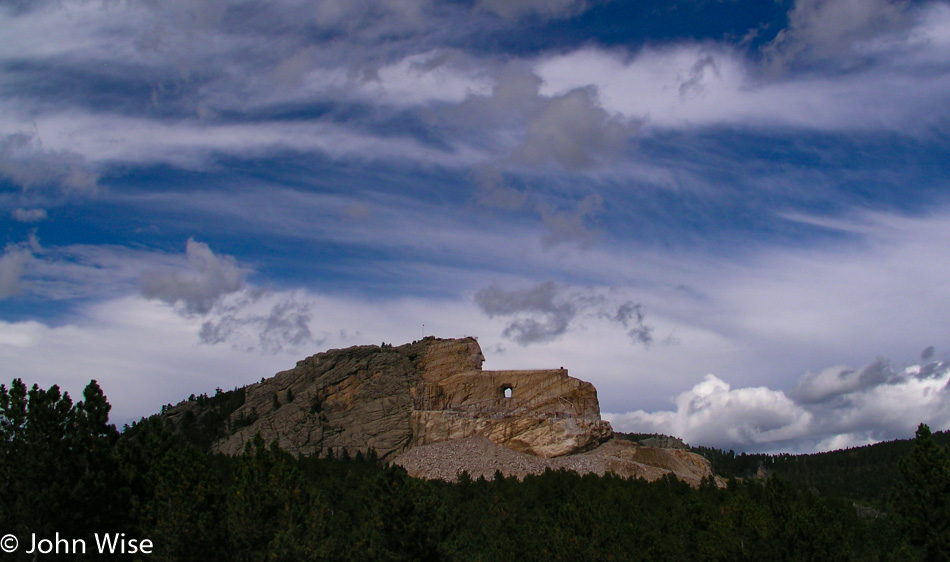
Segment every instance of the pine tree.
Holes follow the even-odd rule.
[[[238,461],[237,473],[226,500],[228,540],[231,548],[231,559],[242,561],[324,559],[325,528],[329,510],[320,495],[312,490],[300,472],[293,457],[278,447],[275,440],[268,449],[259,433],[246,446],[243,454]]]
[[[114,426],[108,424],[109,403],[94,380],[84,390],[84,400],[74,405],[70,397],[55,385],[45,390],[34,384],[28,392],[22,380],[16,379],[9,390],[0,384],[0,517],[4,528],[23,535],[31,533],[49,536],[55,532],[81,539],[97,529],[121,531],[126,518],[122,516],[127,507],[117,467],[115,447],[118,435]]]
[[[198,560],[202,561],[231,559],[226,555],[222,555],[221,546],[224,542],[224,527],[221,521],[223,513],[222,481],[211,466],[208,456],[189,444],[167,449],[163,455],[152,461],[147,475],[150,493],[141,509],[143,535],[153,540],[156,549],[154,556],[156,560]]]
[[[903,479],[895,488],[892,506],[897,525],[911,545],[921,548],[927,560],[950,560],[950,455],[934,441],[929,426],[921,423],[916,433],[913,451],[898,464]]]

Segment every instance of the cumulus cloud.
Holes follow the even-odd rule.
[[[32,257],[31,251],[27,248],[21,245],[8,245],[0,259],[0,299],[4,299],[13,295],[19,292],[20,281],[26,265]]]
[[[490,164],[502,170],[552,166],[576,172],[614,161],[641,125],[640,119],[604,109],[596,88],[584,84],[550,93],[542,91],[545,81],[522,60],[504,64],[485,67],[493,82],[490,92],[472,91],[465,100],[455,105],[433,109],[428,120],[444,129],[450,128],[459,141],[487,147],[494,157]]]
[[[36,133],[13,133],[0,138],[0,176],[4,176],[14,183],[24,188],[53,186],[67,191],[92,192],[97,190],[99,175],[81,155],[65,150],[53,150],[45,149]]]
[[[513,317],[507,323],[502,335],[523,346],[536,343],[550,342],[565,334],[577,319],[602,319],[619,324],[628,329],[628,334],[635,343],[649,344],[652,340],[652,328],[646,324],[642,305],[626,301],[618,305],[604,294],[594,289],[575,289],[549,281],[524,289],[505,289],[494,284],[477,292],[474,299],[481,311],[491,317]]]
[[[230,302],[226,302],[216,308],[211,318],[201,325],[199,337],[203,343],[211,345],[229,342],[235,347],[248,352],[257,349],[274,354],[295,350],[306,344],[318,345],[325,340],[313,337],[310,327],[313,316],[312,309],[313,303],[294,295],[264,294],[257,292],[245,292]]]
[[[809,61],[831,59],[853,64],[861,52],[860,45],[880,35],[906,29],[912,22],[908,12],[909,2],[905,0],[797,0],[788,14],[788,27],[779,32],[775,39],[764,47],[763,51],[773,64],[784,65],[797,60]]]
[[[783,393],[763,387],[735,389],[719,378],[710,374],[688,391],[682,393],[675,399],[676,411],[648,413],[641,411],[609,418],[616,429],[645,428],[637,431],[666,433],[679,436],[692,443],[724,447],[728,444],[741,444],[743,449],[763,443],[782,442],[805,433],[811,421],[809,413],[796,404]]]
[[[247,270],[239,266],[233,257],[213,253],[207,244],[189,239],[186,246],[187,268],[167,266],[162,270],[147,270],[139,276],[138,284],[143,297],[172,305],[179,314],[186,318],[201,318],[201,324],[197,331],[198,340],[206,345],[229,344],[232,349],[244,352],[262,352],[266,354],[279,354],[297,350],[305,345],[322,343],[324,339],[315,337],[311,330],[314,304],[313,298],[295,293],[268,291],[246,284]]]
[[[156,299],[171,305],[181,304],[185,312],[207,314],[222,296],[239,291],[245,286],[246,270],[239,268],[233,256],[216,256],[206,244],[189,239],[186,246],[186,254],[191,271],[147,271],[140,277],[140,285],[143,296],[150,299]]]
[[[507,323],[504,335],[522,345],[553,340],[567,331],[568,326],[577,314],[576,304],[570,299],[561,298],[556,284],[549,281],[524,290],[506,290],[494,285],[479,291],[475,296],[476,302],[483,311],[491,317],[498,315],[507,316],[522,316]]]
[[[676,396],[674,411],[648,412],[641,410],[624,414],[605,414],[617,430],[636,432],[656,432],[677,435],[694,444],[746,451],[811,451],[862,445],[883,440],[909,437],[918,423],[924,422],[939,428],[950,428],[950,363],[936,362],[897,370],[884,361],[879,360],[859,370],[836,367],[803,376],[795,390],[789,393],[764,387],[734,388],[711,373],[692,388]]]
[[[210,345],[229,343],[233,349],[249,352],[260,351],[271,355],[295,350],[307,344],[318,344],[324,340],[313,337],[310,326],[313,316],[313,300],[293,293],[266,291],[246,284],[247,270],[240,267],[232,256],[214,254],[207,244],[189,239],[186,246],[188,270],[172,269],[145,271],[138,280],[141,294],[148,299],[160,301],[173,306],[185,317],[201,316],[203,320],[198,331],[198,338],[202,343]]]
[[[542,204],[538,206],[544,231],[542,235],[542,243],[545,248],[550,248],[559,244],[576,243],[581,247],[589,247],[593,242],[597,232],[588,227],[587,223],[590,217],[603,208],[603,200],[599,195],[594,194],[584,198],[575,208],[568,210],[558,210]]]
[[[614,115],[610,115],[597,101],[595,91],[589,87],[575,90],[545,100],[539,111],[527,122],[523,142],[513,154],[514,161],[531,165],[555,162],[569,169],[578,169],[587,167],[599,160],[607,159],[620,151],[635,128]]]
[[[816,373],[806,373],[800,380],[796,388],[792,391],[792,395],[801,403],[806,404],[820,403],[842,395],[858,392],[886,383],[890,379],[896,376],[886,361],[879,360],[860,370],[851,369],[846,367],[832,367]]]
[[[41,208],[33,209],[17,208],[11,214],[14,219],[20,222],[29,223],[41,222],[47,219],[47,214],[46,210]]]

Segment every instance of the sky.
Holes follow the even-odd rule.
[[[815,452],[911,436],[919,423],[950,429],[950,2],[944,0],[320,0],[0,0],[0,379],[59,386],[76,398],[91,378],[103,387],[120,427],[189,396],[254,383],[322,350],[366,344],[406,343],[426,336],[478,338],[490,369],[567,367],[573,376],[595,383],[604,417],[619,431],[673,434],[693,444],[752,452]]]

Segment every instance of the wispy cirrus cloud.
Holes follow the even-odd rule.
[[[588,0],[479,0],[476,4],[479,8],[497,15],[503,18],[513,20],[528,16],[535,16],[555,18],[573,16],[587,9],[595,2]]]
[[[945,39],[950,11],[942,1],[913,6],[882,0],[854,6],[845,0],[818,2],[801,0],[791,12],[792,26],[773,43],[775,53],[822,52],[827,59],[842,51],[875,53],[865,64],[828,74],[818,71],[770,75],[765,64],[730,42],[678,43],[651,47],[602,49],[581,46],[553,54],[513,57],[466,51],[465,42],[444,31],[446,21],[465,11],[462,6],[437,6],[432,3],[375,2],[359,9],[330,3],[308,11],[290,1],[263,8],[251,27],[231,25],[242,18],[235,5],[216,2],[197,8],[134,2],[108,5],[114,23],[104,22],[90,5],[72,3],[9,17],[18,50],[0,54],[13,64],[0,129],[10,135],[34,123],[41,130],[45,151],[62,157],[68,150],[88,162],[165,162],[180,166],[211,168],[217,155],[252,157],[277,150],[313,152],[349,159],[403,158],[462,169],[485,161],[526,167],[561,166],[576,174],[615,167],[618,156],[636,153],[632,140],[653,128],[687,130],[694,126],[800,127],[821,130],[879,130],[921,134],[947,117],[930,109],[950,95],[948,72],[936,64],[950,47]],[[83,106],[100,95],[89,91],[64,104],[62,92],[107,78],[82,79],[83,74],[115,58],[128,72],[109,78],[134,104],[111,101]],[[35,91],[21,95],[20,80],[36,86],[26,61],[58,61],[57,76],[72,76],[78,87],[64,83],[55,94]],[[67,186],[95,186],[98,169],[74,163]],[[38,25],[65,30],[50,46],[29,40],[30,29]],[[462,35],[498,25],[476,8]],[[545,4],[556,12],[583,9],[584,3]],[[540,3],[510,4],[514,14],[540,9]],[[7,175],[28,178],[22,161]],[[307,33],[315,25],[336,41]],[[415,123],[394,136],[393,123]],[[372,38],[370,49],[358,46],[357,38]],[[832,24],[847,19],[851,27]],[[403,39],[391,40],[395,28]]]
[[[945,2],[926,2],[910,8],[908,3],[883,0],[862,3],[845,0],[819,1],[801,0],[789,14],[793,25],[765,48],[771,58],[761,64],[736,46],[723,43],[686,43],[644,48],[637,52],[588,48],[538,58],[533,68],[544,81],[543,94],[551,95],[586,86],[596,88],[605,109],[630,118],[641,118],[650,127],[681,129],[692,126],[742,126],[765,127],[786,126],[820,130],[883,130],[920,134],[946,117],[932,114],[933,100],[950,98],[948,68],[934,62],[950,53],[946,30],[950,29],[950,8]],[[830,70],[773,73],[769,65],[819,57]]]

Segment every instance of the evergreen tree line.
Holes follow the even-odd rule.
[[[763,474],[774,474],[795,486],[813,489],[822,495],[838,496],[878,510],[886,509],[893,486],[901,477],[899,461],[912,453],[915,440],[896,440],[846,449],[813,454],[758,454],[738,453],[706,447],[689,447],[692,452],[703,455],[710,461],[715,473],[724,477],[749,478],[759,477]],[[932,433],[932,440],[946,449],[950,444],[950,431]]]
[[[154,553],[130,558],[145,560],[780,560],[949,560],[950,552],[950,459],[923,424],[899,468],[901,475],[881,516],[860,518],[852,502],[789,483],[774,475],[764,481],[733,478],[724,489],[708,480],[696,490],[670,476],[655,482],[553,471],[519,480],[496,473],[494,480],[472,479],[464,472],[456,483],[409,478],[403,469],[380,462],[374,455],[295,457],[257,436],[238,457],[208,454],[157,415],[120,434],[108,421],[110,406],[94,380],[75,404],[55,386],[45,390],[14,380],[9,389],[0,384],[0,536],[11,532],[25,548],[31,534],[92,540],[93,533],[126,533],[126,537],[152,540]],[[42,559],[84,559],[71,553]]]

